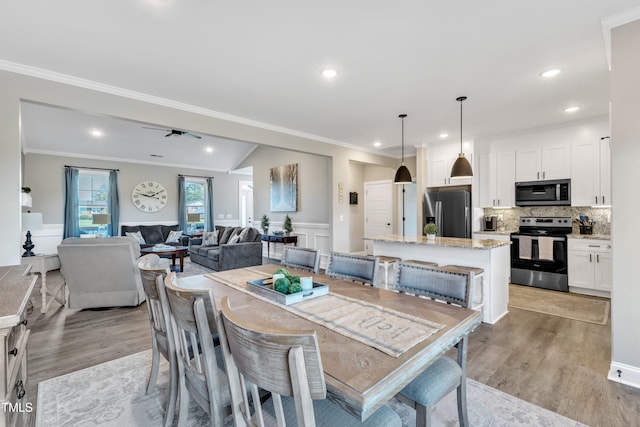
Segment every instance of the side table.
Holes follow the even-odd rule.
[[[64,284],[54,291],[50,290],[47,286],[46,277],[47,272],[61,268],[58,254],[42,254],[34,256],[21,258],[21,265],[31,265],[30,273],[40,273],[41,277],[41,293],[42,301],[41,312],[42,314],[46,313],[52,301],[54,300],[58,301],[61,305],[65,306]],[[51,300],[47,301],[47,296],[52,296]]]
[[[268,257],[270,257],[270,243],[282,243],[284,247],[284,245],[288,243],[293,243],[294,246],[297,246],[297,242],[298,236],[296,235],[274,235],[270,234],[266,235],[263,234],[261,237],[261,241],[266,241],[268,250]]]

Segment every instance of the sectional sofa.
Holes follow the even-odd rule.
[[[177,225],[139,225],[133,226],[121,225],[121,236],[127,236],[127,232],[132,233],[140,232],[140,233],[144,239],[145,243],[139,242],[141,248],[149,247],[161,243],[174,246],[188,246],[189,242],[189,238],[186,236],[180,236],[177,242],[166,242],[167,239],[171,231],[179,231],[179,226]]]

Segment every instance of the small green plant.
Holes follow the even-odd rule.
[[[266,214],[263,214],[263,215],[261,219],[261,227],[265,234],[268,232],[269,227],[270,223],[269,224],[269,219]]]
[[[431,223],[424,225],[424,233],[427,235],[434,235],[437,233],[438,229],[436,225],[436,224]]]
[[[283,227],[283,228],[285,231],[285,232],[289,233],[293,230],[292,225],[292,221],[288,214],[287,214],[284,220]]]
[[[28,194],[32,191],[31,190],[30,187],[21,187],[22,192]]]

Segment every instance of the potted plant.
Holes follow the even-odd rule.
[[[287,235],[289,235],[293,229],[291,219],[287,213],[283,224],[283,228]]]
[[[263,231],[264,234],[268,234],[269,224],[269,219],[266,214],[263,214],[262,218],[261,219],[261,227]]]
[[[436,224],[432,223],[431,223],[424,225],[424,232],[429,240],[431,240],[435,239],[438,230]]]

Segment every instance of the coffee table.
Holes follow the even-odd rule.
[[[184,268],[184,258],[188,250],[188,246],[177,246],[169,248],[167,247],[159,248],[153,247],[142,248],[140,252],[144,255],[145,254],[155,254],[161,256],[167,255],[171,255],[172,263],[172,271],[176,265],[176,256],[180,257],[179,258],[180,272],[183,272]]]

